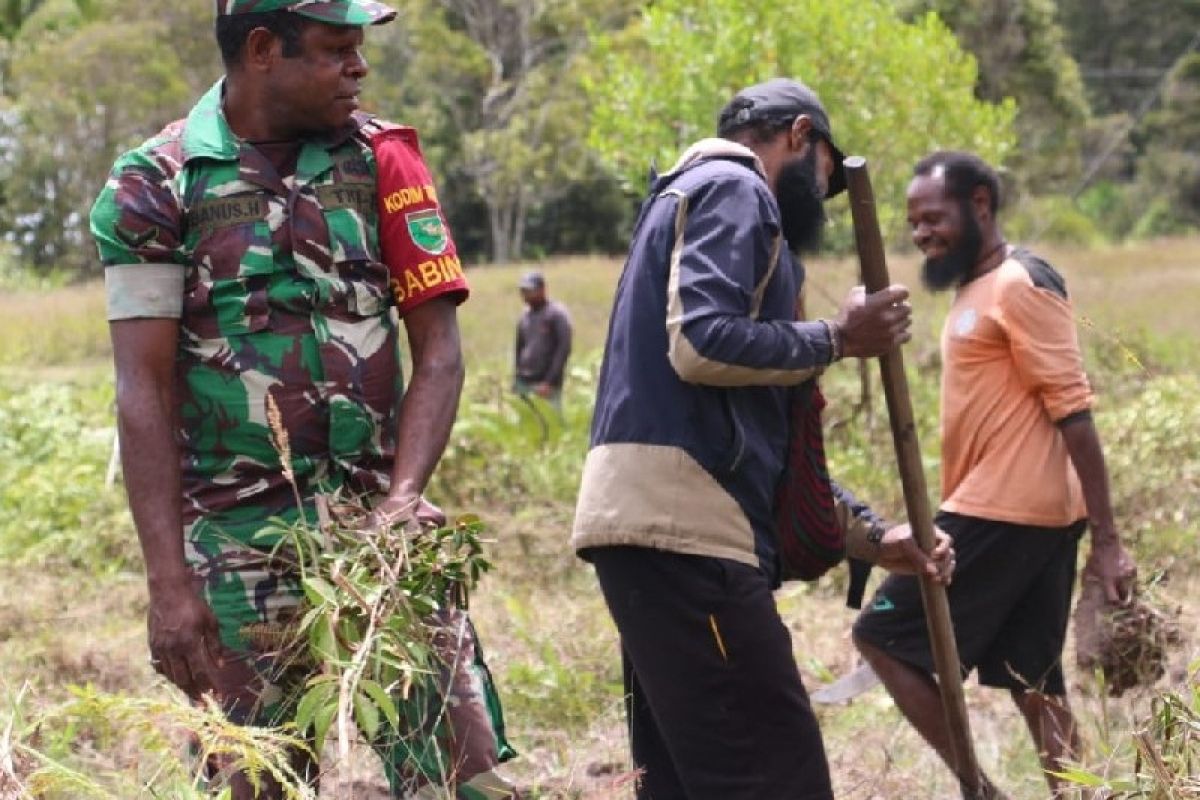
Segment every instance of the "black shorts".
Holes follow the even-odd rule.
[[[756,567],[728,560],[632,547],[599,547],[587,551],[621,637],[627,709],[634,763],[642,773],[636,793],[637,800],[833,800],[831,781],[820,732],[793,655],[790,634],[779,616],[767,576]]]
[[[1049,695],[1066,694],[1061,662],[1075,578],[1078,543],[1086,524],[1083,520],[1062,528],[1026,526],[939,511],[935,523],[953,538],[957,562],[953,581],[947,592],[953,626],[964,676],[977,667],[980,684],[1011,689],[1033,689]],[[934,674],[926,622],[917,578],[893,575],[885,579],[854,625],[854,636],[907,663]]]

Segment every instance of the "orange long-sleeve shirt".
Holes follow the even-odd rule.
[[[1017,249],[996,269],[960,288],[946,320],[941,339],[943,370],[941,393],[942,475],[942,510],[1020,524],[1059,527],[1087,516],[1082,491],[1057,422],[1091,408],[1093,397],[1083,366],[1073,314],[1061,277],[1048,265],[1026,252]]]

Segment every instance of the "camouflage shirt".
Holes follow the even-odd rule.
[[[365,492],[386,491],[394,452],[395,416],[401,389],[397,318],[380,249],[375,159],[371,136],[391,126],[362,118],[327,139],[306,141],[300,146],[294,174],[282,178],[265,154],[232,134],[221,110],[223,83],[217,83],[187,116],[118,160],[92,211],[91,225],[106,271],[110,320],[171,316],[181,321],[176,374],[177,437],[182,451],[183,516],[192,541],[218,533],[245,542],[271,516],[295,517],[296,503],[268,428],[268,397],[274,400],[289,438],[291,469],[305,499],[322,487]],[[439,283],[426,297],[444,288],[465,295],[465,282],[453,249],[440,242]]]

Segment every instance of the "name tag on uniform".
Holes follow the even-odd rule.
[[[366,160],[359,153],[347,156],[335,157],[334,161],[339,177],[339,183],[346,184],[357,184],[374,185],[374,177]]]
[[[374,187],[368,184],[357,183],[351,184],[342,183],[317,186],[316,193],[318,200],[323,209],[351,209],[366,217],[374,216],[376,201]]]
[[[266,197],[261,194],[252,194],[207,199],[199,202],[187,210],[186,225],[192,229],[217,230],[266,219],[268,210]]]

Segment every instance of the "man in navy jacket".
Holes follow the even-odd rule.
[[[640,214],[613,309],[572,540],[577,553],[592,562],[621,637],[634,764],[642,771],[638,800],[785,800],[833,797],[820,734],[771,592],[780,584],[771,503],[787,455],[789,390],[843,357],[873,357],[889,351],[911,338],[908,291],[897,285],[867,297],[860,287],[851,292],[834,320],[797,320],[803,270],[791,251],[813,248],[824,220],[822,201],[845,187],[841,153],[834,144],[828,116],[814,92],[794,80],[778,79],[742,90],[720,114],[717,138],[696,142],[668,173],[656,179]],[[850,554],[896,569],[921,570],[946,580],[952,557],[943,544],[932,561],[921,555],[905,526],[890,529],[849,494],[834,488]]]

